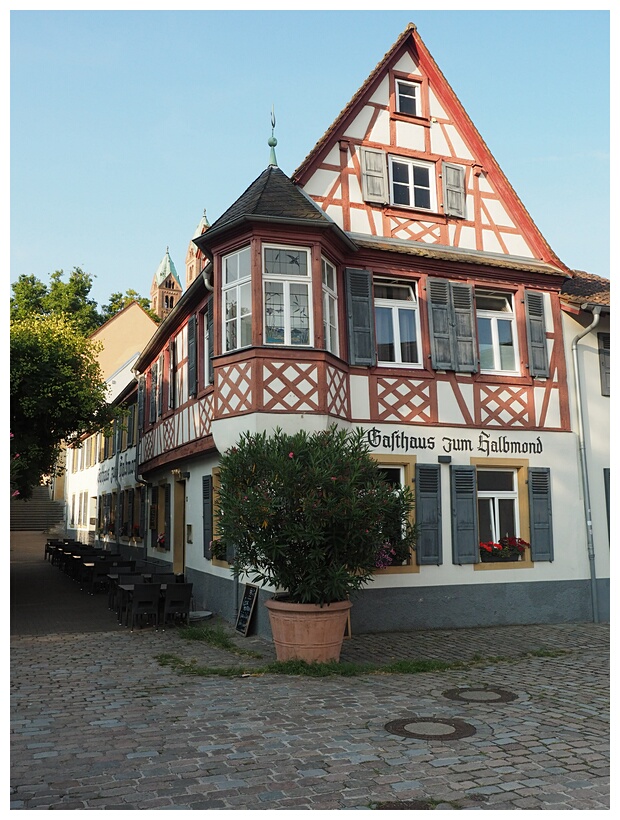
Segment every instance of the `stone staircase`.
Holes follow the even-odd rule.
[[[39,531],[46,532],[64,520],[65,503],[61,501],[54,501],[50,499],[48,487],[41,486],[34,489],[30,500],[11,499],[10,506],[10,531],[20,530]]]

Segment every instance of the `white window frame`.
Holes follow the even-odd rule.
[[[388,160],[390,203],[394,207],[431,212],[437,212],[436,168],[435,163],[396,155],[389,155]],[[409,204],[398,203],[395,201],[394,190],[395,185],[402,186],[404,183],[394,181],[394,167],[395,163],[408,166],[408,178],[407,189],[409,193]],[[414,185],[414,171],[415,167],[427,169],[429,174],[429,185],[428,189],[430,203],[428,207],[416,203],[415,198],[416,189],[423,187]]]
[[[478,340],[478,353],[481,367],[480,373],[508,373],[519,374],[519,356],[517,326],[514,305],[515,297],[513,293],[497,291],[481,288],[475,288],[475,294],[476,300],[481,296],[490,296],[504,298],[511,309],[510,311],[499,311],[479,309],[476,303],[476,324]],[[513,369],[501,368],[501,346],[499,341],[498,320],[510,322],[514,355],[514,365]],[[482,361],[480,353],[480,341],[479,322],[480,318],[490,320],[492,350],[494,363],[492,368],[482,367]]]
[[[222,348],[225,353],[251,346],[251,341],[246,344],[241,344],[242,320],[249,321],[251,337],[252,311],[251,272],[251,261],[250,246],[248,245],[226,255],[222,259]],[[227,298],[228,294],[233,294],[236,301],[237,309],[236,316],[227,319]],[[246,293],[249,288],[249,300],[250,308],[249,312],[241,313],[242,291]],[[236,345],[228,347],[228,326],[234,324],[236,339]],[[247,254],[248,259],[247,272],[240,275],[239,262]],[[227,271],[228,261],[232,261],[236,257],[237,262],[236,272],[232,271],[229,280]]]
[[[338,299],[337,290],[336,267],[328,260],[324,256],[321,259],[321,265],[323,305],[323,323],[325,342],[325,349],[335,355],[339,355]],[[331,268],[333,280],[333,289],[328,283],[327,268]],[[330,323],[330,314],[333,315],[334,323]],[[334,345],[332,345],[332,336],[334,340]]]
[[[404,367],[414,369],[419,369],[423,367],[422,358],[422,344],[419,303],[417,295],[417,282],[411,282],[376,279],[373,282],[373,294],[375,286],[391,286],[411,289],[413,300],[402,300],[378,297],[374,296],[374,315],[377,345],[377,365],[384,367]],[[401,348],[399,314],[399,310],[408,310],[414,313],[417,350],[417,362],[401,362]],[[379,359],[379,337],[377,323],[377,308],[386,308],[391,310],[391,316],[394,344],[395,362]]]
[[[403,116],[418,117],[422,117],[422,104],[421,83],[397,78],[395,81],[395,111]],[[401,110],[400,100],[401,96],[409,97],[414,99],[415,114]],[[412,89],[414,93],[410,94],[402,94],[401,87],[408,89]]]
[[[263,332],[264,343],[271,346],[282,347],[290,346],[298,348],[312,348],[314,338],[312,305],[313,301],[312,284],[311,257],[309,248],[291,245],[263,244],[261,257],[263,269]],[[271,283],[283,285],[284,338],[282,342],[267,341],[267,303],[266,286]],[[299,275],[267,273],[265,269],[265,253],[266,249],[274,249],[306,254],[306,274]],[[307,288],[308,330],[308,342],[301,344],[293,341],[292,326],[291,285],[305,284]]]
[[[499,500],[512,500],[515,526],[515,532],[508,535],[520,538],[519,501],[519,494],[518,473],[516,468],[504,467],[496,467],[482,468],[478,467],[476,471],[476,489],[477,497],[476,501],[478,518],[480,516],[478,503],[482,500],[490,500],[492,541],[497,542],[507,534],[499,532]],[[478,473],[500,472],[512,474],[513,484],[513,490],[479,490],[477,485],[478,479]],[[480,541],[484,540],[481,534]]]

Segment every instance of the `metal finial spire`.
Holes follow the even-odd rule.
[[[271,147],[269,166],[277,166],[277,161],[275,151],[275,147],[277,144],[277,140],[274,135],[274,131],[276,122],[274,108],[272,104],[271,118],[272,134],[268,141],[268,145]]]

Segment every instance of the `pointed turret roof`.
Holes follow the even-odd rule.
[[[351,247],[352,243],[341,229],[297,186],[276,166],[270,165],[246,190],[214,223],[203,235],[194,237],[193,241],[204,252],[214,238],[246,222],[278,222],[295,225],[305,225],[336,230],[344,242]]]
[[[200,221],[197,226],[192,238],[193,239],[199,236],[207,230],[210,226],[206,216],[206,208]]]
[[[180,280],[173,262],[170,256],[168,247],[164,256],[156,272],[154,277],[156,285],[159,286],[171,275],[172,275],[181,288]]]

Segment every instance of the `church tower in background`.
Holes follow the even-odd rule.
[[[182,287],[168,248],[153,278],[150,295],[151,303],[151,308],[161,319],[165,319],[177,303],[182,294]]]
[[[206,217],[206,208],[189,244],[185,261],[186,267],[186,280],[185,287],[188,288],[191,283],[201,272],[205,264],[205,256],[192,241],[201,235],[210,227]]]

